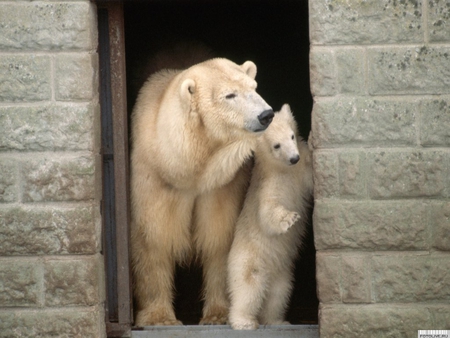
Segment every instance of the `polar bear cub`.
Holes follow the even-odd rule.
[[[259,140],[255,153],[255,162],[250,185],[242,211],[238,219],[234,239],[228,261],[228,284],[231,301],[229,321],[233,329],[256,329],[259,324],[269,325],[284,324],[284,315],[292,288],[294,262],[305,231],[306,214],[312,194],[313,186],[311,153],[306,144],[298,135],[297,126],[289,106],[285,103],[280,112],[276,113],[272,123]]]

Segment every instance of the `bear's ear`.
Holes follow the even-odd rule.
[[[195,81],[191,79],[185,79],[182,83],[180,89],[180,95],[183,101],[185,101],[190,102],[191,96],[195,91]]]
[[[253,79],[255,79],[257,71],[257,68],[255,64],[251,61],[245,61],[241,66],[241,67],[247,75]]]
[[[282,116],[284,120],[288,122],[291,126],[291,127],[295,132],[297,135],[297,129],[298,127],[289,104],[283,104],[283,105],[280,111],[279,112],[280,116]]]
[[[292,116],[292,114],[291,109],[289,104],[285,103],[281,108],[282,109],[278,112],[282,115],[287,116],[285,117]]]

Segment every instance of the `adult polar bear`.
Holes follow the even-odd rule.
[[[173,283],[175,266],[188,261],[194,253],[199,257],[203,266],[204,286],[204,304],[201,324],[223,324],[227,321],[228,303],[226,287],[227,257],[231,244],[235,223],[242,205],[249,177],[244,164],[251,154],[256,142],[256,136],[267,128],[273,117],[273,110],[256,92],[256,65],[250,61],[238,65],[226,59],[215,58],[195,65],[183,71],[163,70],[151,76],[141,89],[132,116],[131,187],[132,216],[131,233],[131,246],[135,296],[138,308],[136,325],[178,325],[173,308]]]

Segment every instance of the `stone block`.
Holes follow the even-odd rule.
[[[342,301],[345,303],[370,303],[371,299],[370,284],[370,266],[368,258],[360,254],[344,254],[342,257],[342,270],[341,277]]]
[[[96,47],[96,35],[95,14],[94,7],[88,1],[66,2],[38,2],[16,1],[2,4],[2,10],[0,14],[0,48],[2,50],[91,50]]]
[[[341,266],[341,259],[339,254],[331,254],[318,251],[316,255],[316,271],[317,293],[319,301],[323,304],[330,303],[342,303],[340,286],[342,269]]]
[[[346,145],[360,145],[368,147],[375,146],[416,145],[417,139],[416,125],[418,113],[417,102],[400,100],[344,97],[333,99],[320,99],[315,102],[312,114],[312,128],[314,135],[314,148],[331,147]]]
[[[354,48],[337,49],[335,53],[337,73],[337,81],[340,93],[347,94],[364,94],[366,91],[364,56],[363,50]]]
[[[395,254],[375,255],[373,258],[372,270],[373,288],[373,296],[376,303],[404,303],[427,302],[435,302],[448,303],[450,300],[450,272],[450,253],[443,254],[393,253]]]
[[[0,150],[13,151],[25,151],[92,150],[94,142],[93,129],[94,113],[94,109],[91,105],[79,104],[73,104],[69,105],[48,105],[24,107],[0,107]]]
[[[417,337],[418,330],[435,327],[429,324],[433,322],[433,318],[427,308],[419,305],[413,305],[403,306],[382,304],[384,305],[325,305],[320,307],[319,312],[319,333],[321,338],[339,337],[352,338],[359,338],[363,337],[380,338],[392,337],[399,338],[406,338]]]
[[[406,150],[400,151],[394,151],[374,153],[372,157],[368,158],[369,177],[368,184],[369,193],[372,198],[423,197],[439,197],[444,195],[448,179],[447,174],[447,161],[445,152],[439,151]]]
[[[433,237],[433,247],[439,250],[450,251],[450,202],[437,202],[432,202],[430,209],[430,225],[432,229]]]
[[[424,146],[450,146],[450,98],[442,98],[431,100],[425,100],[420,103],[420,113],[421,121],[420,125],[421,131],[421,144]]]
[[[416,94],[446,94],[450,93],[450,47],[446,46],[437,46],[435,47],[401,47],[371,48],[368,52],[369,92],[373,95]]]
[[[44,276],[45,280],[44,284],[45,288],[45,302],[46,306],[64,306],[73,305],[80,306],[93,305],[99,303],[99,267],[96,255],[84,258],[72,258],[48,260],[46,263]]]
[[[17,201],[18,193],[17,186],[17,164],[12,160],[1,158],[0,161],[0,203],[5,203]],[[0,118],[0,129],[2,128],[1,123],[1,115]]]
[[[337,92],[336,73],[335,64],[332,51],[326,48],[322,48],[312,47],[310,54],[310,61],[311,93],[315,96],[334,96]]]
[[[312,44],[358,44],[403,43],[419,43],[424,41],[424,28],[422,24],[422,1],[418,0],[399,1],[385,0],[369,0],[365,1],[355,0],[328,0],[324,1],[309,1],[310,34]]]
[[[331,152],[316,150],[313,154],[314,182],[314,195],[315,199],[325,198],[332,197],[337,197],[339,192],[338,160],[338,156],[335,152]]]
[[[362,152],[341,152],[339,155],[339,171],[340,193],[341,198],[367,198],[366,183],[366,174],[365,164],[366,154]]]
[[[98,90],[97,58],[97,54],[89,54],[64,54],[56,56],[55,65],[55,92],[56,100],[62,101],[79,100],[91,100]]]
[[[40,159],[32,159],[22,164],[23,184],[23,202],[29,202],[58,201],[80,201],[93,199],[95,196],[95,171],[94,158],[91,156],[76,156],[78,157],[63,158],[47,157]]]
[[[17,337],[29,338],[44,337],[73,337],[94,338],[105,337],[104,332],[101,332],[99,322],[103,319],[102,314],[97,307],[87,308],[82,308],[79,307],[70,309],[41,309],[37,311],[30,310],[14,311],[0,311],[0,337],[4,338]]]
[[[30,102],[47,100],[51,99],[51,64],[49,56],[35,55],[0,55],[0,102]],[[2,7],[2,14],[4,4]]]
[[[429,38],[430,42],[450,42],[450,4],[448,1],[434,0],[428,0],[428,24]]]
[[[423,201],[415,200],[413,201],[360,201],[356,202],[316,201],[314,208],[314,230],[315,246],[317,250],[336,249],[369,250],[428,250],[430,246],[429,241],[427,206]]]
[[[2,258],[0,261],[0,303],[2,307],[34,307],[39,305],[40,301],[40,295],[42,292],[41,283],[42,277],[42,269],[39,263],[34,259],[23,260]]]
[[[97,226],[95,220],[98,216],[94,215],[94,211],[92,207],[83,206],[75,207],[39,207],[29,208],[20,206],[20,207],[3,208],[0,212],[0,255],[27,255],[58,254],[91,254],[96,252],[98,244],[97,231]]]

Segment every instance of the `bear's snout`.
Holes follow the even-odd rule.
[[[299,159],[300,161],[300,156],[298,155],[295,156],[290,158],[290,163],[293,165],[297,163],[298,163]]]
[[[258,117],[258,119],[261,125],[265,127],[269,127],[267,126],[272,122],[274,115],[274,113],[272,109],[270,109],[263,111]]]

